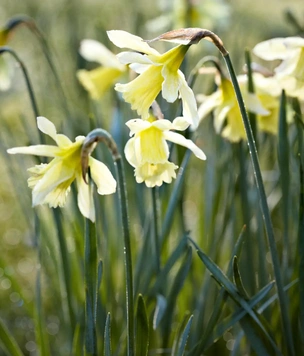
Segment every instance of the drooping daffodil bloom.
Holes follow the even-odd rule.
[[[246,134],[235,93],[231,81],[227,78],[221,77],[217,90],[212,94],[204,98],[198,110],[200,121],[206,117],[213,111],[214,113],[214,125],[216,133],[221,133],[222,136],[232,142],[238,142],[243,139],[246,139]],[[244,95],[244,100],[249,111],[259,115],[269,115],[269,111],[263,106],[257,95],[246,92],[244,81],[239,81],[240,87]]]
[[[122,52],[117,56],[122,63],[127,65],[140,75],[127,84],[116,84],[115,89],[123,93],[123,97],[126,102],[130,103],[132,108],[146,121],[149,117],[149,108],[160,92],[165,100],[170,103],[175,102],[179,96],[181,98],[183,107],[183,116],[193,127],[197,127],[198,122],[197,107],[196,101],[193,92],[187,83],[184,75],[179,68],[191,44],[181,44],[162,54],[151,47],[141,38],[124,31],[113,30],[107,32],[109,38],[114,44],[120,48],[128,48],[136,52]]]
[[[301,99],[304,99],[304,39],[300,37],[289,37],[285,38],[276,38],[257,44],[253,49],[254,54],[263,59],[268,61],[281,60],[281,64],[275,68],[275,74],[281,87],[286,91],[287,95]]]
[[[13,154],[28,154],[53,158],[48,164],[44,163],[40,164],[28,169],[31,176],[28,180],[28,184],[32,191],[32,205],[35,206],[48,203],[50,207],[63,207],[70,189],[71,183],[76,179],[78,190],[78,205],[81,212],[84,216],[94,222],[95,220],[95,211],[91,191],[89,185],[85,183],[82,177],[81,160],[81,151],[85,136],[77,136],[74,143],[66,136],[62,134],[57,134],[54,124],[44,117],[37,117],[37,124],[40,131],[48,135],[55,141],[57,145],[37,145],[25,147],[19,147],[8,149],[8,153]],[[97,186],[98,193],[102,195],[115,193],[116,189],[116,182],[108,168],[101,162],[89,156],[89,164],[92,179]]]
[[[82,57],[89,61],[100,63],[100,66],[92,70],[88,70],[82,69],[77,71],[77,77],[80,82],[89,93],[93,100],[99,100],[104,94],[127,69],[125,65],[121,64],[115,55],[101,43],[94,40],[86,39],[81,42],[79,51]]]
[[[147,187],[161,186],[163,182],[167,183],[171,183],[173,178],[177,178],[175,170],[179,167],[173,163],[168,161],[169,155],[168,141],[184,146],[191,150],[199,159],[204,160],[206,159],[204,152],[190,140],[185,138],[184,136],[171,130],[183,131],[190,125],[181,117],[177,118],[172,122],[165,119],[157,119],[151,114],[147,120],[135,119],[131,120],[126,123],[130,130],[131,139],[127,143],[124,150],[126,158],[131,165],[135,168],[135,176],[138,183],[145,182]]]

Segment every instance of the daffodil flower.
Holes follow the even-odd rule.
[[[151,115],[147,120],[136,119],[131,120],[126,123],[130,130],[130,136],[133,136],[127,143],[125,147],[125,156],[128,161],[135,169],[135,176],[138,183],[145,182],[147,187],[161,186],[163,182],[167,183],[171,183],[173,178],[177,178],[175,170],[179,167],[173,163],[168,161],[169,155],[168,141],[184,146],[191,150],[199,159],[203,160],[207,159],[202,150],[195,145],[191,140],[187,139],[182,135],[170,130],[176,130],[181,131],[186,129],[189,125],[182,117],[176,118],[173,122],[164,119],[158,120]]]
[[[285,90],[287,94],[293,97],[297,97],[300,99],[304,99],[304,39],[300,37],[288,37],[286,38],[276,38],[262,42],[256,45],[253,50],[254,54],[263,59],[268,61],[281,60],[281,64],[275,68],[275,74],[281,86]]]
[[[180,96],[183,106],[183,117],[195,128],[198,122],[197,107],[194,95],[187,83],[184,75],[179,69],[180,66],[190,45],[179,45],[162,54],[152,48],[141,38],[124,31],[108,31],[108,37],[114,44],[120,48],[128,48],[137,52],[122,52],[118,56],[121,63],[129,65],[139,76],[132,81],[126,84],[116,84],[115,89],[123,93],[123,97],[126,102],[130,103],[132,108],[145,120],[149,118],[149,109],[151,105],[161,91],[164,99],[172,104]]]
[[[218,89],[212,94],[204,99],[198,110],[200,120],[204,119],[212,111],[214,111],[214,126],[217,133],[221,133],[222,136],[232,142],[238,142],[243,139],[246,139],[246,134],[239,108],[236,98],[232,83],[229,79],[222,77],[218,85]],[[249,111],[261,115],[269,115],[269,111],[264,107],[257,95],[246,92],[244,81],[239,80],[240,86],[243,93],[245,102]]]
[[[28,180],[28,184],[32,191],[32,205],[35,206],[48,203],[50,207],[61,207],[65,205],[67,194],[69,193],[71,183],[76,179],[78,190],[78,205],[81,212],[84,216],[94,222],[95,220],[95,211],[89,186],[84,181],[82,177],[81,162],[81,150],[85,136],[77,136],[74,143],[66,136],[62,134],[57,134],[54,124],[44,117],[37,117],[37,124],[40,131],[50,136],[56,142],[57,146],[53,145],[39,145],[24,147],[9,148],[8,153],[13,154],[29,154],[54,158],[47,164],[43,163],[28,169],[31,176]],[[116,182],[108,168],[101,162],[89,156],[89,163],[91,176],[97,187],[98,193],[102,195],[115,193],[116,189]]]
[[[114,54],[98,41],[87,39],[81,42],[79,51],[83,58],[84,58],[88,61],[98,62],[101,66],[89,71],[84,69],[77,71],[77,77],[80,82],[89,93],[94,100],[100,99],[104,94],[126,70],[126,66],[122,65]]]

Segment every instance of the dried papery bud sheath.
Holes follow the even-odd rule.
[[[190,45],[199,43],[203,39],[209,40],[215,44],[223,55],[229,54],[225,48],[224,48],[222,40],[214,33],[206,29],[196,28],[183,28],[167,32],[153,39],[145,42],[166,41],[184,45]]]
[[[85,139],[82,146],[81,157],[82,176],[84,181],[88,184],[86,177],[88,171],[89,163],[89,157],[94,150],[98,142],[104,142],[110,151],[112,155],[114,161],[120,159],[120,155],[118,151],[117,146],[111,135],[106,131],[102,129],[95,129],[88,134]]]

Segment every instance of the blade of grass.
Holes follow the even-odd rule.
[[[183,286],[190,269],[192,261],[192,250],[189,245],[187,253],[183,262],[174,279],[173,284],[167,299],[167,307],[164,314],[162,321],[163,321],[162,325],[163,347],[167,347],[170,335],[172,324],[173,313],[176,306],[176,301],[179,294]]]
[[[223,286],[222,287],[217,298],[207,325],[199,342],[192,350],[191,356],[196,356],[200,355],[203,351],[205,347],[207,340],[214,329],[223,309],[224,304],[228,296]],[[230,260],[227,271],[227,276],[231,276],[232,272],[233,258],[235,255],[239,256],[244,241],[245,235],[245,231],[246,227],[244,226],[239,236],[235,245],[232,253],[232,257]],[[196,243],[194,246],[197,247]]]
[[[135,341],[136,349],[136,355],[147,356],[148,352],[149,340],[149,324],[145,305],[144,300],[141,294],[139,294],[137,303],[136,320],[136,343]]]
[[[104,335],[104,356],[110,356],[112,355],[111,348],[111,317],[109,312],[107,315],[105,328]]]
[[[193,319],[193,315],[191,315],[187,322],[185,326],[184,325],[185,323],[183,322],[181,326],[181,329],[178,336],[177,341],[177,345],[176,350],[174,347],[171,354],[173,356],[183,356],[185,351],[186,346],[188,339]]]
[[[0,341],[2,345],[7,352],[7,356],[23,356],[23,354],[16,341],[8,329],[3,322],[1,318],[0,319]]]
[[[248,304],[239,294],[237,290],[230,280],[229,280],[215,263],[205,254],[199,249],[197,251],[198,255],[209,271],[211,272],[218,283],[223,286],[231,298],[239,305],[243,307],[260,328],[260,329],[264,334],[277,352],[279,355],[280,353],[277,346],[257,316],[252,309]]]
[[[284,90],[281,95],[279,115],[278,143],[278,164],[280,172],[280,180],[282,193],[282,197],[281,204],[283,223],[283,239],[282,262],[282,271],[285,271],[286,274],[288,270],[289,248],[289,236],[288,231],[289,223],[288,225],[290,205],[289,207],[289,184],[290,179],[289,170],[289,149],[287,120],[286,107],[286,95]],[[285,275],[285,282],[289,277]]]

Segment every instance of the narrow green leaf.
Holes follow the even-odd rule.
[[[174,354],[172,354],[172,356],[174,355],[179,356],[183,356],[185,351],[186,346],[190,331],[191,326],[193,319],[193,315],[191,315],[181,335],[180,336],[176,353]]]
[[[105,326],[104,337],[104,356],[110,356],[112,355],[111,348],[111,320],[110,313],[108,313]]]
[[[213,330],[213,333],[206,344],[206,349],[212,345],[214,343],[221,337],[222,337],[224,333],[232,327],[244,317],[247,313],[243,308],[239,308],[238,310],[231,315],[224,319],[221,323],[216,326],[215,330]],[[248,305],[252,308],[254,308],[257,304],[261,302],[273,287],[275,282],[271,282],[263,288],[254,296],[248,301]]]
[[[237,259],[237,256],[234,256],[233,261],[233,272],[235,284],[241,296],[246,300],[250,299],[243,285],[242,279],[239,271]]]
[[[5,350],[8,356],[23,356],[23,354],[16,341],[8,329],[3,322],[1,318],[0,319],[0,342],[3,347]]]
[[[167,237],[174,219],[173,218],[174,213],[175,209],[178,206],[177,202],[180,196],[182,190],[183,184],[185,177],[185,169],[187,166],[189,162],[191,155],[192,152],[188,149],[185,154],[184,158],[180,167],[179,172],[175,181],[168,205],[168,206],[164,220],[162,225],[162,229],[160,237],[160,244],[164,244],[165,240]]]
[[[72,347],[72,355],[75,356],[82,356],[83,354],[81,347],[82,343],[81,338],[81,328],[80,323],[78,323],[75,328],[74,331]]]
[[[167,306],[167,302],[166,298],[162,295],[158,294],[156,297],[156,307],[154,312],[153,323],[153,329],[156,330],[165,312]]]
[[[167,307],[164,314],[163,321],[162,329],[163,335],[163,345],[166,346],[168,342],[172,326],[173,313],[176,306],[176,301],[179,294],[183,286],[190,269],[192,261],[192,249],[189,245],[188,250],[183,263],[177,273],[172,286],[171,290],[167,299]]]
[[[100,288],[102,278],[103,268],[103,264],[102,260],[99,260],[97,274],[97,294],[98,296],[98,292]]]
[[[136,320],[136,343],[135,341],[136,349],[136,355],[145,356],[148,354],[149,338],[149,324],[144,300],[141,294],[139,294],[137,303]]]
[[[186,237],[183,237],[175,249],[171,254],[169,258],[166,263],[157,276],[157,278],[154,285],[149,293],[149,294],[154,295],[157,293],[159,293],[162,286],[166,285],[168,276],[170,271],[177,261],[186,250],[187,242],[188,241]]]
[[[229,280],[215,263],[205,254],[201,250],[197,250],[198,255],[208,269],[213,275],[217,282],[223,286],[231,298],[238,304],[243,307],[264,333],[267,338],[274,348],[278,350],[277,346],[255,313],[250,307],[246,301],[239,294],[237,290],[230,280]]]
[[[85,336],[85,354],[88,355],[97,356],[97,346],[96,333],[93,308],[92,301],[90,297],[90,292],[89,294],[87,287],[86,289],[86,297],[85,306],[86,315]]]
[[[299,208],[299,219],[298,234],[299,268],[299,285],[300,307],[300,315],[301,331],[304,339],[304,171],[301,159],[299,159],[300,167],[300,185]]]
[[[286,105],[286,95],[284,89],[281,95],[279,115],[278,143],[278,164],[280,172],[280,181],[282,193],[282,198],[281,205],[282,209],[283,229],[283,242],[282,265],[282,270],[284,274],[288,269],[289,247],[290,243],[289,241],[288,224],[290,207],[289,200],[289,188],[290,184],[289,163],[289,153],[288,130],[287,120]]]
[[[206,328],[204,331],[200,341],[193,349],[191,355],[196,356],[200,355],[203,351],[207,340],[209,336],[213,331],[220,316],[222,311],[228,295],[223,287],[222,287],[219,293],[219,295],[216,299],[214,307]],[[230,276],[232,274],[233,264],[233,257],[240,254],[244,240],[245,234],[246,226],[244,226],[239,236],[235,245],[232,253],[232,257],[230,260],[227,271],[227,276]],[[199,249],[198,245],[191,239],[189,239],[196,248]]]

